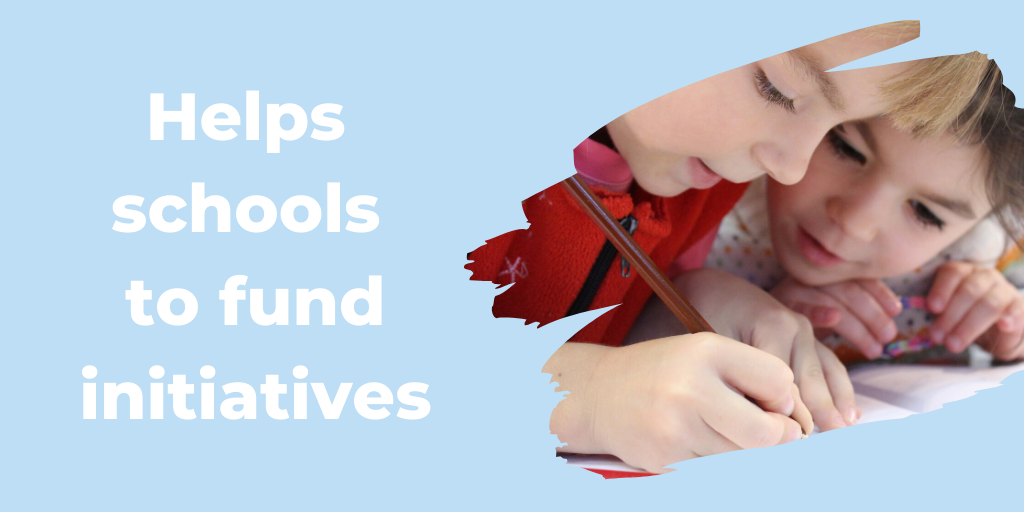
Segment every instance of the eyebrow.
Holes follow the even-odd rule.
[[[796,49],[786,53],[793,57],[793,61],[800,69],[806,75],[815,81],[821,93],[826,99],[833,111],[840,113],[844,113],[845,107],[838,89],[828,74],[817,60],[803,52],[802,49]]]

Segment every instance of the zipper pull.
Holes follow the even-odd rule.
[[[630,214],[619,221],[630,236],[633,236],[638,225],[638,221]],[[631,266],[627,259],[620,252],[621,272],[621,277],[626,278],[630,276]]]

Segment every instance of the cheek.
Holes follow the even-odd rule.
[[[948,236],[937,237],[933,234],[917,232],[915,233],[908,229],[900,233],[895,233],[887,239],[887,243],[878,248],[872,271],[875,277],[885,278],[892,277],[915,271],[934,257],[956,238],[947,240]]]
[[[900,244],[883,248],[877,253],[871,271],[872,275],[867,277],[888,278],[904,274],[914,270],[924,261],[920,261],[913,249]]]
[[[678,91],[647,103],[621,116],[639,144],[646,149],[661,152],[688,154],[688,149],[694,145],[694,134],[691,125],[687,121],[700,113],[692,111],[683,91]]]
[[[660,120],[658,134],[651,129],[648,134],[651,138],[657,137],[663,146],[674,145],[687,148],[689,156],[714,157],[749,147],[750,141],[754,139],[762,123],[760,118],[765,109],[763,104],[756,104],[753,91],[742,87],[747,84],[733,72],[727,72],[694,84],[658,99],[651,106],[657,109]]]
[[[805,179],[793,185],[782,185],[773,181],[769,181],[769,211],[772,217],[781,222],[798,216],[813,205],[817,197],[816,191]]]
[[[828,158],[827,150],[819,146],[810,161],[808,171],[800,181],[792,185],[787,186],[773,183],[770,188],[775,205],[772,211],[785,215],[806,215],[821,216],[826,215],[826,203],[830,197],[836,197],[847,185],[841,181],[842,174],[830,172],[828,167],[831,163]]]

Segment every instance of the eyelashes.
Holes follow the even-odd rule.
[[[846,141],[838,132],[838,127],[827,134],[827,140],[834,153],[841,159],[846,159],[856,161],[861,165],[865,164],[867,160],[865,156]],[[925,228],[936,228],[941,231],[945,225],[945,222],[920,201],[909,199],[908,204],[913,214],[915,220]]]
[[[926,227],[933,227],[942,230],[945,224],[943,220],[934,214],[929,208],[919,201],[911,199],[908,202],[914,214],[916,220]]]
[[[856,161],[861,165],[865,164],[867,160],[865,156],[848,143],[837,133],[837,129],[832,129],[827,135],[828,141],[830,146],[839,157],[845,159],[851,159]]]
[[[790,112],[795,114],[795,108],[794,101],[779,91],[771,82],[763,70],[759,69],[755,72],[755,84],[759,93],[768,103],[780,106]]]

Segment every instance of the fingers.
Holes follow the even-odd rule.
[[[694,452],[697,456],[705,456],[739,450],[742,447],[727,438],[713,428],[702,418],[703,426],[699,428],[700,434],[697,438],[701,439],[701,444],[692,448]]]
[[[816,352],[816,342],[809,320],[784,311],[777,319],[762,322],[761,326],[772,325],[757,336],[764,336],[766,340],[755,340],[756,346],[779,357],[769,366],[752,366],[768,363],[764,352],[757,354],[735,353],[744,356],[745,360],[724,361],[720,363],[720,377],[742,393],[752,397],[765,410],[796,418],[802,431],[810,432],[816,422],[823,431],[849,425],[843,414],[854,415],[855,407],[852,397],[852,386],[842,387],[842,379],[847,379],[840,363],[836,359],[829,360],[829,375],[834,377],[844,411],[840,412],[833,401],[832,393],[824,370]],[[798,393],[792,390],[793,381],[800,387]],[[788,347],[789,353],[779,353],[784,347]],[[779,327],[784,321],[789,322],[784,329]],[[792,366],[792,370],[783,362],[788,361]]]
[[[840,309],[828,306],[815,305],[801,302],[797,302],[789,306],[793,311],[806,317],[811,323],[814,328],[833,328],[837,326],[842,318],[842,313]]]
[[[722,387],[702,409],[701,415],[706,424],[723,437],[740,448],[745,449],[771,446],[792,441],[800,437],[801,427],[796,421],[782,414],[767,412],[725,386]]]
[[[769,446],[791,441],[800,437],[801,425],[789,417],[790,413],[807,416],[806,410],[794,386],[793,372],[781,359],[758,349],[744,344],[730,342],[714,344],[714,351],[710,359],[721,380],[719,385],[703,396],[703,404],[699,409],[703,421],[723,438],[739,448],[749,448]],[[725,450],[732,446],[710,435],[707,444],[694,452],[699,453],[710,450]],[[763,406],[756,405],[744,396],[749,396]],[[761,407],[767,407],[776,412],[765,412]]]
[[[1010,306],[1006,310],[1003,315],[997,323],[998,329],[1005,333],[1013,332],[1024,327],[1024,297],[1018,295]]]
[[[801,427],[802,433],[806,435],[810,435],[814,428],[813,419],[812,415],[800,396],[798,387],[795,382],[792,387],[793,389],[793,395],[796,399],[794,410],[789,416],[797,422]]]
[[[804,285],[788,277],[784,282],[772,290],[771,294],[784,305],[790,309],[808,318],[815,328],[830,328],[835,326],[839,321],[842,315],[842,308],[829,296],[812,287]]]
[[[793,371],[800,390],[800,395],[813,417],[814,421],[823,432],[849,425],[833,400],[833,395],[815,345],[819,343],[810,335],[809,329],[807,333],[801,332],[794,349],[793,360]],[[846,402],[844,406],[849,407],[850,403]],[[852,389],[850,394],[852,400]]]
[[[1024,357],[1024,327],[1008,333],[999,332],[996,336],[994,344],[989,350],[993,357],[1002,361],[1014,361]]]
[[[813,430],[813,425],[809,428],[812,430],[806,430],[796,421],[792,418],[775,413],[765,413],[777,424],[781,424],[783,428],[782,434],[775,444],[784,444],[801,438],[803,435],[808,434]]]
[[[944,265],[937,271],[927,298],[928,309],[935,314],[940,314],[944,312],[954,293],[965,279],[977,268],[971,264],[963,262],[951,262]]]
[[[801,322],[806,323],[806,319],[785,307],[777,306],[765,312],[760,313],[756,321],[747,335],[743,339],[749,340],[750,345],[776,357],[787,366],[790,364],[794,338],[794,333],[798,332]],[[775,393],[780,398],[784,393]],[[758,396],[757,399],[764,401],[763,397]]]
[[[779,414],[791,418],[800,425],[802,433],[809,434],[814,428],[812,416],[807,407],[801,399],[799,389],[793,382],[790,394],[781,402],[776,402],[758,401],[757,405],[765,411]]]
[[[794,380],[793,372],[788,365],[776,356],[745,344],[733,342],[719,345],[712,361],[720,379],[738,390],[740,394],[748,396],[761,403],[782,404],[791,393]]]
[[[892,318],[902,310],[901,303],[891,289],[880,280],[870,279],[843,282],[818,288],[808,287],[790,279],[774,289],[771,293],[792,310],[808,318],[815,329],[829,329],[853,344],[869,359],[877,358],[882,353],[884,344],[894,339],[898,333],[897,327]]]
[[[876,279],[863,279],[857,281],[857,284],[875,300],[882,308],[889,317],[897,316],[902,310],[902,304],[899,298],[883,281]]]
[[[820,289],[842,305],[848,313],[843,314],[839,322],[834,328],[835,332],[855,346],[869,359],[877,358],[882,353],[884,344],[894,339],[898,333],[897,327],[891,316],[899,313],[902,308],[894,293],[880,280],[859,280],[844,282],[823,287]]]
[[[969,344],[973,342],[992,326],[997,323],[1005,310],[1018,296],[1018,292],[1011,287],[995,286],[986,293],[977,299],[947,337],[945,341],[947,348],[954,353],[958,353],[966,348]]]
[[[900,307],[895,305],[896,300],[894,295],[878,280],[863,280],[861,281],[849,281],[823,287],[823,291],[845,306],[864,326],[878,344],[886,343],[893,340],[898,333],[897,327],[892,317],[899,312]]]
[[[858,318],[851,314],[847,314],[842,317],[839,323],[834,328],[835,333],[855,346],[863,355],[869,359],[874,359],[880,356],[883,350],[883,345],[870,333],[865,325]]]
[[[823,340],[835,334],[835,328],[814,328],[814,335],[816,339]]]
[[[812,415],[800,396],[799,389],[795,382],[792,387],[792,394],[795,398],[795,404],[791,413],[786,415],[796,421],[800,425],[803,434],[808,435],[813,431],[814,427]],[[780,412],[778,411],[768,411],[771,412]]]
[[[800,393],[794,382],[793,374],[788,364],[792,359],[796,337],[801,334],[808,338],[812,336],[809,321],[784,309],[780,309],[769,315],[764,315],[751,336],[752,345],[776,357],[774,368],[767,369],[775,375],[771,379],[774,387],[770,390],[758,390],[751,392],[755,382],[745,382],[740,379],[751,376],[747,373],[731,376],[726,371],[721,374],[724,380],[742,390],[757,403],[763,410],[795,418],[799,424],[803,433],[810,433],[813,427],[810,411],[801,399]]]
[[[976,341],[982,348],[991,353],[994,358],[1003,361],[1014,361],[1024,357],[1024,319],[1020,318],[1024,315],[1024,298],[1017,295],[1003,313],[996,325],[992,327]]]
[[[937,274],[936,281],[942,288],[936,292],[934,284],[928,298],[929,308],[941,306],[942,310],[931,327],[930,334],[934,341],[944,344],[951,352],[960,352],[999,319],[1006,307],[1012,303],[1018,294],[995,269],[979,269],[972,266],[970,271],[965,270],[963,265],[945,265],[940,271],[943,278],[941,283]],[[957,285],[951,292],[953,284]]]
[[[810,433],[813,429],[812,414],[795,383],[793,370],[779,358],[752,347],[733,343],[732,353],[718,359],[718,369],[720,378],[727,384],[738,390],[740,394],[753,398],[761,409],[787,417],[792,416],[801,432]],[[809,327],[805,325],[801,332],[805,340],[814,341]]]
[[[833,398],[833,402],[842,415],[848,425],[855,425],[863,412],[856,404],[854,388],[845,367],[832,351],[819,342],[815,344],[818,357],[821,362],[826,381]]]

